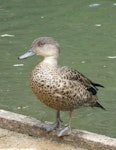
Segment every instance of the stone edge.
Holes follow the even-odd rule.
[[[30,136],[43,137],[49,138],[53,140],[55,140],[59,142],[64,142],[75,146],[76,147],[84,148],[87,149],[91,150],[95,149],[96,150],[116,150],[116,140],[115,138],[107,137],[107,136],[94,133],[83,130],[79,130],[75,129],[72,130],[72,134],[68,136],[61,137],[57,137],[54,131],[49,133],[44,130],[44,127],[45,123],[41,121],[31,117],[19,114],[4,110],[1,109],[0,112],[0,127],[6,129],[17,132],[30,135]]]

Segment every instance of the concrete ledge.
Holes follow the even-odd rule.
[[[60,137],[60,138],[56,136],[55,132],[51,132],[47,133],[44,129],[44,122],[41,122],[41,121],[34,118],[11,112],[3,110],[0,110],[0,127],[6,129],[26,134],[33,136],[50,138],[51,139],[60,142],[64,142],[75,146],[76,147],[84,148],[88,150],[116,150],[116,140],[115,138],[111,138],[106,136],[93,133],[87,131],[74,129],[72,130],[72,134],[69,136]]]

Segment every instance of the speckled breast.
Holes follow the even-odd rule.
[[[46,66],[39,65],[37,66],[36,66],[32,73],[30,80],[30,83],[32,90],[38,99],[44,103],[48,106],[53,108],[57,110],[69,111],[75,109],[84,105],[89,105],[89,103],[95,103],[93,102],[97,99],[96,98],[94,95],[93,98],[91,93],[86,90],[83,86],[83,85],[76,81],[73,81],[62,78],[61,74],[58,73],[57,68],[53,67],[52,69],[51,67],[46,65]]]
[[[30,85],[32,89],[32,90],[38,99],[44,103],[48,106],[53,108],[57,110],[71,110],[78,106],[75,105],[75,101],[71,100],[70,96],[69,99],[64,93],[66,89],[63,89],[62,90],[62,86],[65,88],[64,84],[65,85],[67,83],[62,82],[61,84],[61,80],[60,78],[57,74],[57,72],[54,68],[52,69],[48,67],[44,68],[46,69],[41,68],[41,66],[37,66],[33,71],[30,80]],[[69,88],[68,91],[69,93]],[[71,91],[70,92],[71,94]]]

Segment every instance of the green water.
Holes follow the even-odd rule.
[[[36,99],[29,86],[29,77],[32,70],[37,63],[42,59],[36,56],[26,60],[20,61],[16,58],[26,52],[30,47],[32,41],[36,38],[42,36],[51,36],[58,40],[61,46],[61,53],[59,63],[59,65],[66,65],[79,70],[81,72],[93,80],[104,85],[105,88],[99,90],[98,96],[101,103],[108,111],[103,111],[97,108],[94,109],[90,108],[83,108],[75,110],[72,121],[72,127],[107,135],[112,137],[116,137],[116,59],[106,58],[109,56],[116,56],[116,11],[115,0],[74,0],[70,1],[64,0],[16,0],[0,0],[0,72],[0,109],[4,109],[34,117],[41,120],[55,121],[55,111],[52,109],[47,107]],[[65,123],[68,121],[68,112],[62,112],[61,116]],[[89,7],[89,5],[95,3],[102,4],[96,7]],[[1,37],[4,34],[14,35],[14,37]],[[25,66],[13,66],[17,64],[22,64]]]

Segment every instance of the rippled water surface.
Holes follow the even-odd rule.
[[[36,38],[42,36],[51,36],[58,40],[61,46],[61,53],[59,63],[59,65],[67,65],[80,71],[94,81],[103,84],[105,88],[99,90],[98,96],[101,103],[108,111],[103,111],[98,108],[93,109],[91,108],[83,108],[75,110],[72,121],[72,127],[107,135],[112,137],[116,137],[116,4],[114,0],[73,0],[70,2],[66,0],[59,1],[57,0],[18,0],[1,0],[0,3],[0,74],[0,109],[3,109],[35,117],[41,120],[55,121],[55,110],[49,108],[37,100],[31,91],[29,84],[29,77],[32,70],[36,64],[42,60],[42,58],[36,56],[26,60],[20,61],[17,58],[29,49],[32,41]],[[62,112],[61,116],[66,124],[68,120],[68,112]]]

